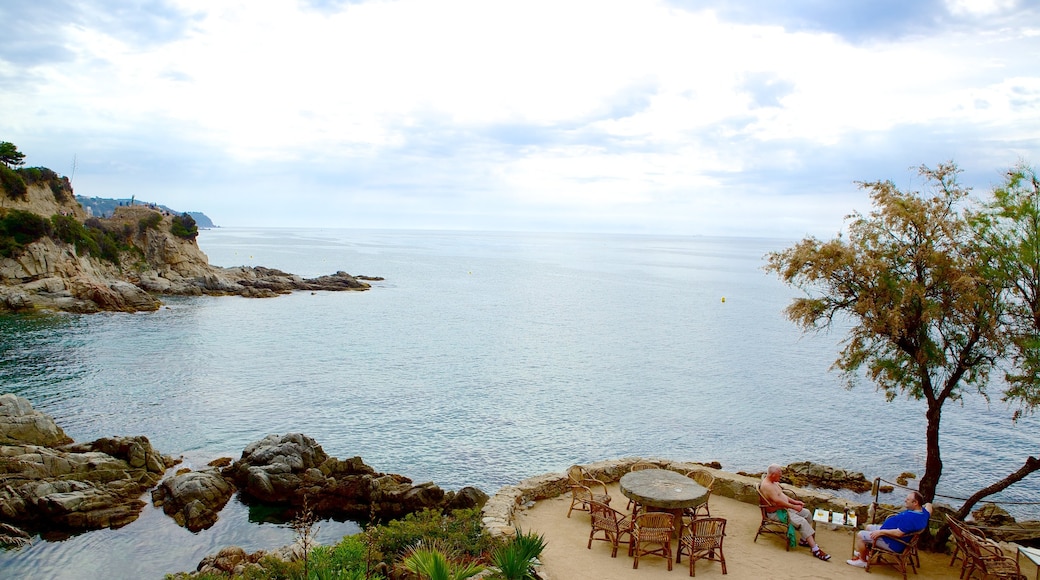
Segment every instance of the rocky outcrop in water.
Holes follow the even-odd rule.
[[[317,291],[367,290],[370,286],[365,280],[381,280],[375,277],[353,276],[343,271],[311,279],[264,267],[241,267],[223,268],[211,266],[193,236],[183,237],[172,234],[173,216],[147,206],[120,206],[110,219],[89,218],[71,195],[58,200],[46,185],[29,186],[25,199],[4,199],[4,210],[29,211],[47,219],[56,214],[92,226],[94,232],[106,232],[125,246],[118,253],[118,261],[94,257],[82,247],[45,236],[27,245],[12,256],[0,256],[0,312],[45,309],[82,313],[105,311],[155,311],[162,305],[156,295],[234,295],[259,298],[272,297],[300,290]]]
[[[163,509],[165,514],[173,518],[177,524],[194,532],[211,527],[218,519],[219,513],[230,499],[235,490],[234,486],[222,476],[217,468],[211,467],[198,471],[184,471],[162,481],[160,485],[152,491],[153,504]]]
[[[54,530],[72,532],[122,526],[136,519],[145,504],[139,497],[156,484],[173,461],[155,451],[146,437],[109,437],[86,443],[73,443],[49,416],[34,410],[26,399],[10,394],[0,395],[0,523],[22,530]]]
[[[444,491],[431,482],[413,485],[412,480],[401,475],[380,473],[364,463],[360,457],[341,460],[330,456],[311,438],[298,433],[283,435],[270,435],[246,447],[240,459],[224,470],[224,474],[248,497],[262,502],[284,504],[299,508],[306,507],[321,516],[372,519],[392,519],[427,508],[458,509],[482,506],[489,496],[475,488],[464,488],[457,493]]]

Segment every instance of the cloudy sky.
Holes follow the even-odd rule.
[[[834,235],[850,211],[871,209],[855,182],[887,178],[910,190],[922,186],[912,167],[952,160],[961,165],[963,181],[985,193],[1018,160],[1040,165],[1040,7],[1036,0],[586,0],[35,0],[0,2],[0,141],[15,142],[31,166],[46,166],[72,178],[77,195],[153,200],[182,211],[203,211],[221,226],[286,226],[581,231],[800,237]]]

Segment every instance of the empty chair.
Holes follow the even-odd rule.
[[[688,508],[684,511],[684,515],[691,518],[704,517],[711,517],[709,505],[710,498],[715,479],[708,471],[700,469],[697,469],[686,472],[686,477],[692,479],[707,490],[704,503],[699,505],[694,508]]]
[[[704,559],[721,562],[723,575],[727,574],[725,558],[723,551],[723,542],[726,520],[722,518],[709,518],[697,518],[691,521],[688,526],[684,527],[676,555],[676,563],[681,563],[682,554],[686,553],[689,559],[690,576],[695,576],[695,564],[697,560]]]
[[[762,534],[773,534],[781,536],[784,540],[785,549],[790,551],[790,543],[788,539],[788,532],[789,524],[768,518],[769,509],[773,504],[763,496],[760,488],[760,484],[755,484],[755,488],[758,493],[761,516],[761,521],[753,541],[757,542],[757,538]]]
[[[949,566],[953,566],[958,558],[962,560],[960,576],[963,578],[966,571],[970,569],[971,562],[968,548],[966,544],[968,540],[965,535],[973,532],[963,523],[947,514],[947,520],[955,545],[951,555]],[[985,536],[980,533],[979,535],[984,538]]]
[[[629,517],[601,502],[592,500],[590,504],[591,530],[587,547],[591,549],[593,539],[611,542],[612,547],[611,557],[616,557],[619,544],[626,535],[631,543],[632,522]],[[595,537],[598,532],[602,533],[603,537]]]
[[[629,472],[631,472],[649,469],[660,469],[660,466],[646,461],[639,461],[629,467]],[[638,507],[635,501],[630,499],[626,508],[634,514]]]
[[[575,465],[568,469],[568,473],[571,495],[571,501],[567,516],[569,518],[573,510],[589,511],[589,503],[594,500],[608,505],[611,500],[606,484],[601,481],[591,477],[588,472],[579,466]]]
[[[976,535],[966,528],[962,528],[964,546],[968,559],[965,578],[972,578],[977,571],[983,580],[992,578],[1005,580],[1025,580],[1025,576],[1021,572],[1019,565],[1016,559],[1006,555],[997,543],[990,540]]]
[[[674,522],[672,514],[664,512],[642,512],[635,516],[630,538],[629,555],[634,555],[633,569],[637,569],[640,557],[647,555],[658,555],[664,557],[667,561],[668,571],[672,570],[672,559],[671,542],[674,531]]]

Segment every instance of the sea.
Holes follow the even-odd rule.
[[[218,228],[201,231],[197,242],[215,266],[268,266],[310,278],[339,271],[384,278],[365,292],[299,292],[267,299],[232,297],[167,297],[156,313],[0,315],[0,385],[49,415],[78,443],[112,435],[146,435],[156,449],[195,469],[218,457],[238,458],[245,446],[270,434],[304,433],[340,459],[359,456],[371,467],[451,490],[473,485],[489,493],[532,476],[563,471],[571,464],[634,456],[701,462],[718,461],[728,471],[762,472],[769,464],[811,461],[893,481],[902,472],[921,474],[925,456],[923,403],[901,397],[889,402],[867,379],[848,390],[832,366],[849,326],[838,320],[830,331],[805,334],[784,316],[784,308],[800,294],[763,269],[766,255],[798,241],[772,238],[503,232],[266,228]],[[161,578],[168,573],[194,570],[201,558],[231,544],[253,551],[292,543],[293,531],[277,515],[233,498],[214,527],[192,534],[150,505],[149,501],[138,520],[120,529],[39,538],[29,547],[0,551],[0,578]],[[970,394],[944,408],[941,436],[944,470],[939,492],[955,502],[1014,471],[1037,449],[1038,420],[1031,416],[1013,423],[1007,405]],[[1019,518],[1040,519],[1040,476],[1034,474],[998,497]],[[321,521],[318,540],[330,543],[361,529],[354,521]]]

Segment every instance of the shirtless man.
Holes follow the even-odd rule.
[[[827,561],[832,558],[815,543],[815,532],[811,522],[811,512],[805,508],[804,502],[792,498],[785,494],[779,484],[783,469],[778,465],[774,464],[769,466],[760,486],[762,495],[773,505],[767,509],[767,517],[773,520],[779,521],[776,513],[781,509],[786,508],[789,521],[797,530],[801,538],[800,544],[809,546],[812,550],[812,554],[820,560]]]

